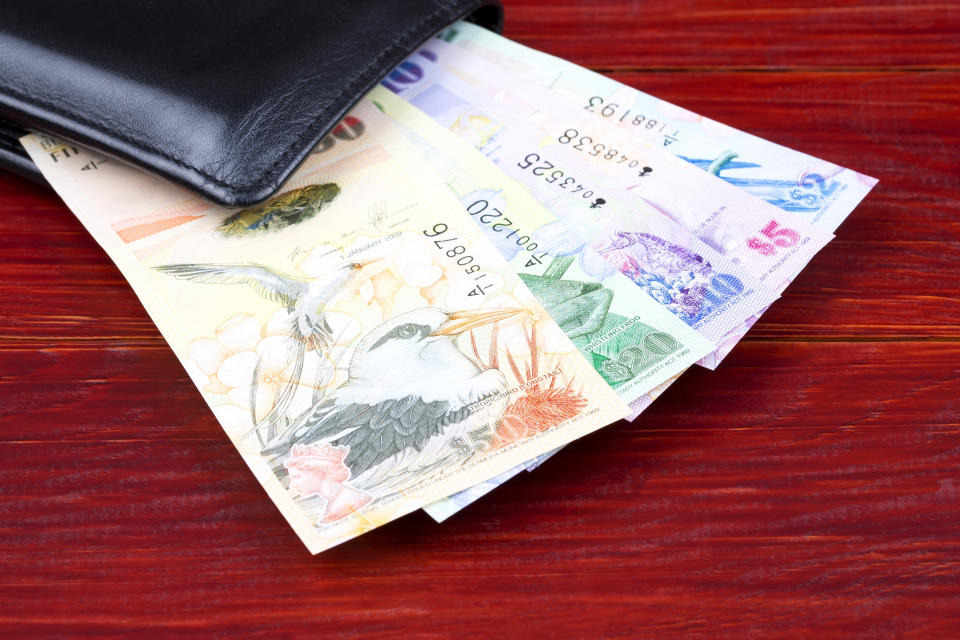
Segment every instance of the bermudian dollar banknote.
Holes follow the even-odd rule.
[[[624,416],[628,407],[583,357],[448,189],[419,179],[433,170],[391,156],[389,138],[403,134],[379,123],[374,107],[365,102],[305,163],[272,201],[240,211],[216,207],[177,187],[79,147],[43,136],[26,136],[22,142],[42,172],[125,275],[250,468],[311,552],[322,551],[454,492],[470,487]]]
[[[552,143],[541,147],[541,153],[555,153],[558,148],[572,149],[603,181],[604,190],[627,202],[651,205],[733,262],[742,266],[766,286],[779,292],[833,236],[801,217],[768,204],[625,131],[583,110],[566,96],[531,84],[463,49],[435,40],[418,52],[500,103],[513,114],[521,117]]]
[[[541,86],[575,101],[585,113],[651,141],[695,166],[707,171],[785,211],[797,213],[828,232],[833,232],[876,184],[876,179],[733,128],[667,102],[567,61],[524,46],[466,22],[459,22],[441,35],[441,39],[470,51],[517,75],[530,85]]]
[[[610,268],[595,269],[594,262],[606,266],[600,257],[550,211],[535,201],[528,191],[472,147],[411,104],[381,87],[370,93],[370,98],[401,131],[420,154],[413,161],[426,160],[449,190],[453,193],[528,287],[606,381],[628,402],[635,400],[687,368],[716,346],[636,287],[624,274]],[[401,149],[391,150],[398,157],[405,151]]]
[[[529,93],[531,85],[548,89],[555,99],[572,101],[584,115],[659,146],[694,166],[710,173],[782,210],[804,218],[824,232],[833,232],[876,184],[876,179],[727,126],[624,85],[612,79],[556,57],[534,50],[467,23],[458,23],[426,46],[435,57],[450,55],[441,43],[451,43],[491,62],[502,72],[508,71],[523,82],[524,93]],[[717,350],[699,362],[704,366],[714,369],[758,319],[762,311],[723,338]],[[766,252],[792,241],[783,232],[784,226],[764,227],[755,245]],[[782,270],[787,277],[780,287],[780,291],[799,273],[802,263]],[[399,69],[392,81],[401,84],[414,76],[408,70]]]
[[[508,175],[526,186],[537,201],[553,212],[583,243],[603,252],[606,241],[617,238],[620,232],[633,232],[632,240],[649,245],[643,256],[638,251],[629,273],[644,291],[710,340],[717,341],[776,298],[778,294],[682,226],[654,204],[633,199],[624,187],[615,185],[578,157],[578,152],[555,142],[533,123],[517,117],[490,96],[470,86],[460,78],[424,57],[417,58],[418,80],[401,86],[401,95],[445,127],[470,142]]]
[[[642,205],[651,205],[724,256],[745,269],[779,294],[832,237],[831,233],[790,212],[780,210],[711,175],[583,110],[564,95],[525,83],[506,70],[496,67],[463,49],[434,39],[413,58],[405,62],[408,85],[427,61],[434,62],[522,118],[551,141],[554,152],[560,146],[579,151],[579,158],[595,168],[595,182],[621,201],[635,201]],[[762,310],[721,338],[722,347],[700,362],[713,368],[759,316]],[[609,240],[596,248],[607,257],[620,261],[625,255],[602,250],[628,241],[616,224],[608,232]],[[550,145],[543,144],[537,154],[551,152]],[[632,244],[643,244],[644,238],[635,236]]]
[[[524,187],[507,176],[482,154],[398,96],[382,88],[372,92],[370,98],[396,123],[483,229],[526,284],[599,373],[627,402],[648,405],[652,399],[650,394],[714,349],[714,345],[641,291],[620,272],[608,269],[599,275],[589,274],[580,267],[580,262],[602,260],[547,209],[538,204]],[[425,507],[426,511],[440,522],[514,475],[510,472]],[[514,473],[542,462],[543,456],[515,469]]]

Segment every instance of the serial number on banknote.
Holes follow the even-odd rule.
[[[538,243],[531,241],[531,237],[526,234],[521,234],[519,229],[514,228],[512,220],[503,213],[499,208],[490,206],[489,201],[482,199],[477,199],[467,207],[467,212],[481,223],[489,226],[493,232],[504,234],[506,239],[513,238],[518,247],[531,253],[525,267],[530,267],[540,264],[547,255],[545,251],[537,255],[533,253],[538,248]]]
[[[544,178],[545,182],[552,184],[561,189],[566,190],[570,193],[575,194],[579,193],[582,198],[589,201],[594,195],[594,191],[585,187],[574,178],[570,176],[565,176],[565,172],[550,162],[542,159],[538,153],[530,153],[516,165],[524,170],[530,169],[533,175]],[[603,198],[598,198],[590,207],[595,208],[606,202]]]
[[[653,169],[648,166],[641,166],[641,161],[622,154],[615,148],[609,147],[604,143],[595,143],[591,136],[580,136],[578,130],[572,128],[567,130],[557,138],[559,143],[570,146],[575,150],[611,162],[615,165],[621,165],[631,171],[635,170],[638,177],[646,177],[652,173]]]
[[[679,130],[665,122],[655,119],[639,113],[634,113],[632,120],[628,120],[632,111],[630,108],[622,110],[618,103],[606,103],[601,96],[592,96],[588,101],[584,109],[589,112],[594,113],[604,118],[623,122],[627,121],[633,126],[663,134],[664,138],[664,147],[678,140]],[[668,132],[673,129],[672,133]]]
[[[437,223],[430,229],[423,230],[423,235],[433,239],[433,245],[448,258],[454,261],[468,276],[469,274],[478,285],[469,291],[468,296],[486,295],[488,290],[495,284],[480,282],[487,278],[489,274],[481,272],[481,267],[477,264],[474,256],[467,253],[467,248],[457,236],[453,235],[446,223]]]

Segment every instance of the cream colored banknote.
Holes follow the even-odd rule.
[[[366,101],[324,142],[272,201],[243,210],[229,210],[209,203],[180,188],[82,148],[43,136],[26,136],[22,142],[41,171],[124,274],[248,465],[311,552],[319,552],[450,494],[470,487],[625,416],[628,407],[583,357],[450,192],[420,178],[432,169],[390,156],[390,137],[403,135],[378,121]]]

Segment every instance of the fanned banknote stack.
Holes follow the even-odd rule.
[[[276,197],[251,209],[229,210],[111,158],[44,135],[30,134],[22,142],[53,187],[120,268],[239,452],[307,547],[315,554],[421,507],[441,521],[521,471],[532,470],[561,446],[622,418],[634,419],[691,365],[714,369],[821,248],[876,180],[718,123],[560,59],[535,51],[467,23],[458,23],[411,55],[322,142]]]

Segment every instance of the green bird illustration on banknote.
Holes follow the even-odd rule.
[[[520,273],[519,276],[577,347],[590,356],[591,363],[609,385],[615,388],[639,376],[646,370],[680,349],[682,345],[671,334],[657,330],[642,322],[609,311],[614,299],[614,291],[598,282],[563,279],[564,274],[574,261],[573,257],[555,257],[543,275]]]
[[[340,193],[340,187],[334,183],[310,185],[282,193],[259,205],[236,212],[225,219],[218,229],[226,236],[245,236],[280,230],[311,219]]]

